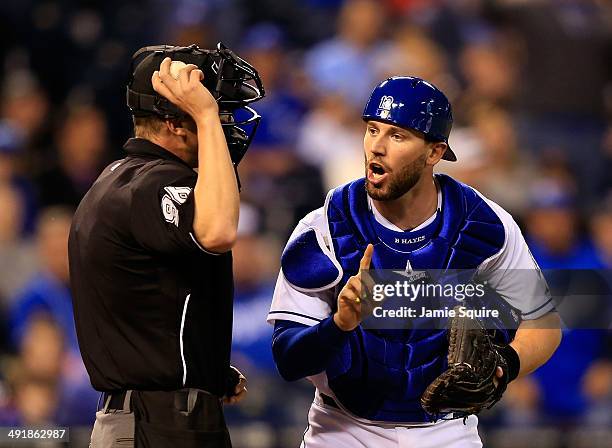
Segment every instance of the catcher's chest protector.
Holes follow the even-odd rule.
[[[400,238],[403,234],[384,228],[374,220],[369,210],[363,178],[333,190],[327,205],[327,218],[336,258],[344,272],[339,287],[358,271],[360,259],[368,243],[376,245],[370,268],[404,270],[409,260],[412,269],[460,269],[475,270],[485,260],[500,251],[505,241],[505,232],[501,220],[482,198],[470,188],[444,175],[436,175],[443,196],[443,207],[437,218],[416,236],[411,232],[411,239],[417,239],[420,244],[408,245],[408,251],[393,246],[393,234]],[[375,421],[406,422],[429,421],[419,402],[420,396],[430,382],[446,368],[447,340],[444,330],[364,330],[360,325],[351,338],[349,347],[337,356],[326,371],[330,386],[342,404],[357,416]],[[509,342],[510,334],[506,333],[502,336]]]

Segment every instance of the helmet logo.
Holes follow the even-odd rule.
[[[389,115],[393,104],[395,99],[391,96],[383,96],[380,101],[379,107],[376,114],[381,118],[384,119],[388,118]]]

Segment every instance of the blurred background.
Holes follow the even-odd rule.
[[[70,426],[73,447],[86,447],[99,395],[90,386],[76,343],[68,280],[66,245],[71,216],[81,197],[107,163],[122,156],[122,145],[132,132],[124,91],[131,54],[141,46],[165,43],[213,47],[220,39],[259,69],[268,95],[255,108],[264,116],[254,143],[239,168],[243,187],[239,243],[235,250],[236,298],[233,361],[249,378],[249,397],[242,405],[226,408],[235,447],[276,448],[299,447],[313,390],[307,382],[286,383],[277,375],[270,349],[271,327],[265,322],[283,245],[298,219],[322,204],[326,190],[363,174],[361,110],[373,85],[391,74],[417,75],[433,82],[448,95],[454,106],[455,125],[450,139],[459,163],[442,162],[438,169],[470,184],[511,212],[521,226],[535,257],[543,269],[609,269],[612,263],[612,2],[603,0],[92,0],[2,0],[0,8],[0,426],[33,425]],[[502,403],[481,418],[480,430],[486,446],[560,448],[612,446],[612,350],[609,331],[565,330],[563,344],[548,364],[533,375],[512,383]]]

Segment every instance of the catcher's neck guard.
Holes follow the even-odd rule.
[[[183,47],[164,45],[144,47],[135,52],[132,58],[130,73],[126,94],[128,106],[135,117],[155,115],[165,119],[184,118],[186,114],[164,97],[156,93],[151,84],[151,77],[154,71],[159,69],[162,60],[166,57],[198,66],[204,73],[203,83],[218,102],[222,124],[233,163],[237,166],[251,143],[261,118],[248,104],[260,100],[265,94],[263,84],[255,68],[219,42],[215,50],[204,50],[195,45]]]

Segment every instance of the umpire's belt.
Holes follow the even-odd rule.
[[[196,401],[205,414],[215,415],[219,407],[219,398],[205,391],[196,389],[184,389],[180,390],[163,392],[154,392],[157,394],[167,394],[173,397],[174,407],[175,410],[186,413],[191,413],[196,405]],[[105,392],[102,394],[103,412],[118,411],[132,412],[131,400],[132,390],[127,391]]]
[[[104,392],[102,394],[102,400],[103,406],[102,410],[106,413],[110,411],[120,411],[131,412],[131,397],[132,391],[128,390],[126,391]]]

